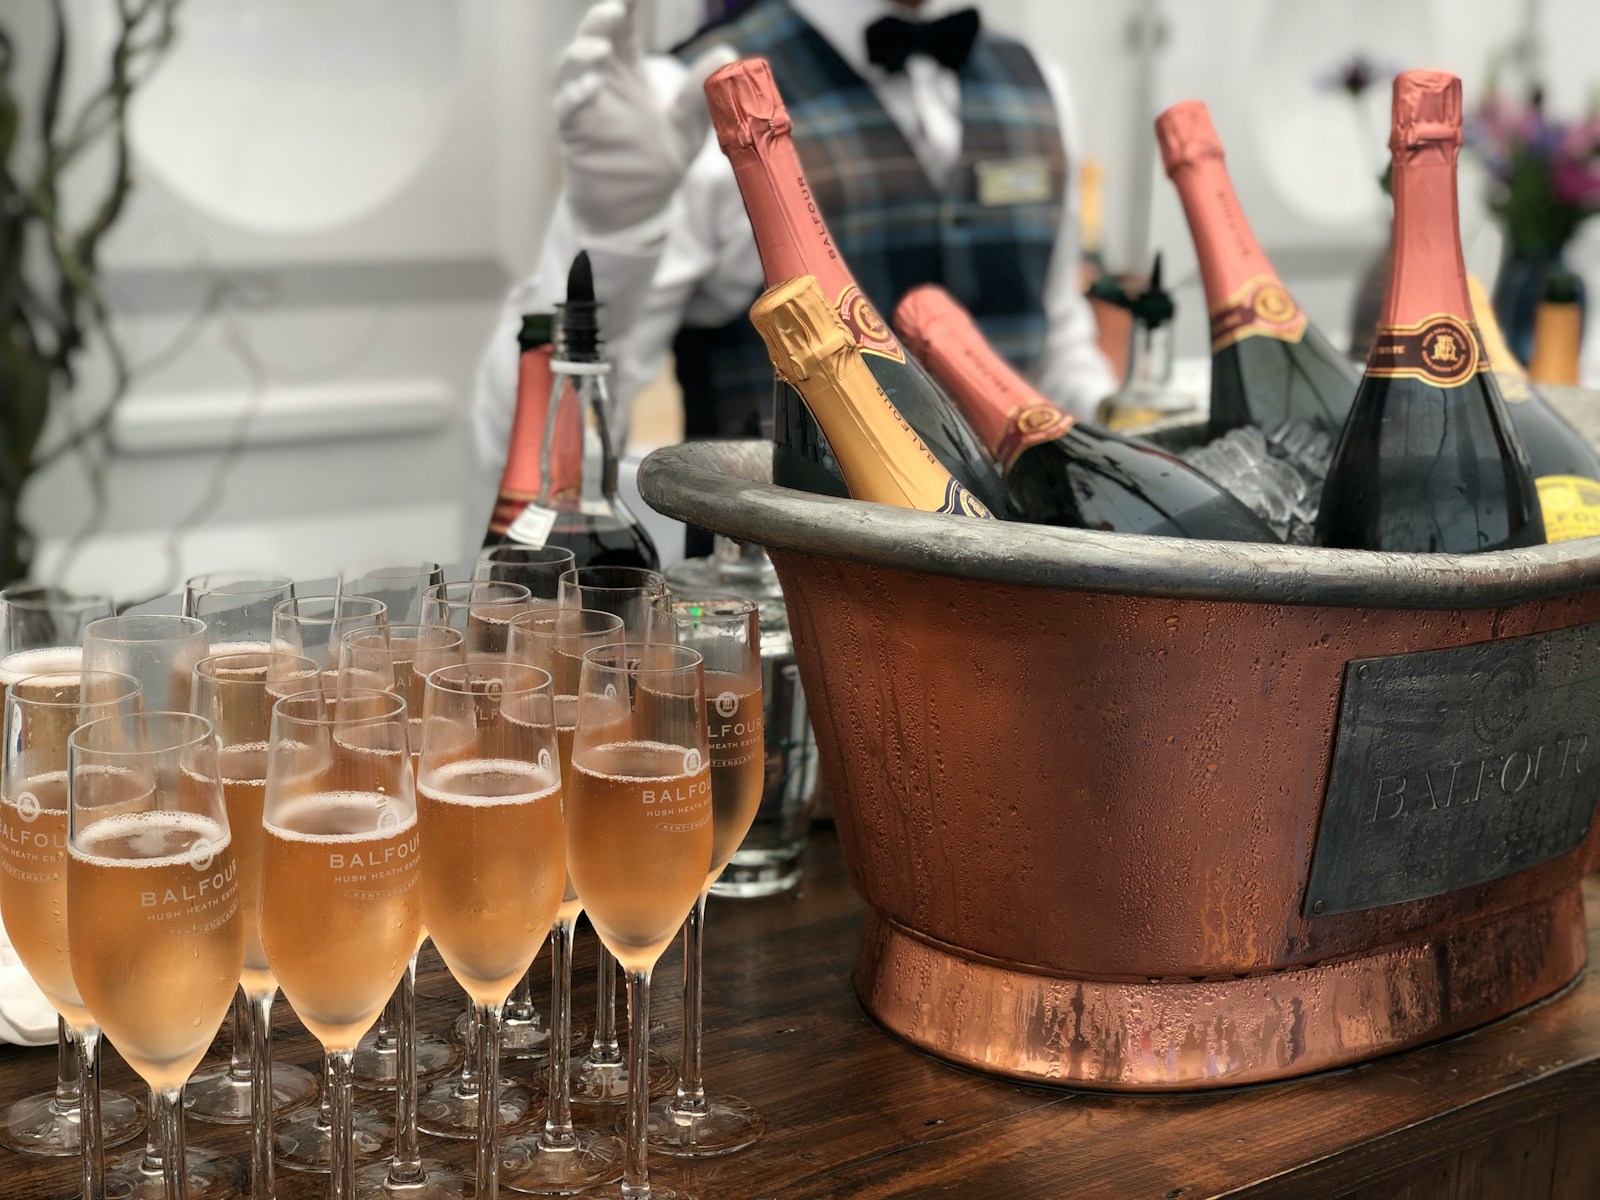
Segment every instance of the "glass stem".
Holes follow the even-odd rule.
[[[72,1032],[63,1019],[58,1016],[58,1037],[57,1041],[58,1069],[53,1108],[58,1115],[70,1114],[78,1108],[79,1068]]]
[[[686,1115],[704,1115],[707,1110],[702,1074],[701,1052],[703,977],[703,932],[708,891],[703,890],[687,918],[683,930],[684,970],[680,1078],[672,1109]]]
[[[415,985],[417,956],[413,955],[396,991],[398,1035],[396,1073],[396,1091],[397,1121],[395,1150],[388,1174],[388,1182],[392,1187],[419,1186],[425,1179],[421,1163],[417,1118],[416,1006]]]
[[[542,1142],[547,1149],[570,1150],[577,1144],[571,1115],[570,1086],[571,1054],[565,1048],[571,1038],[572,948],[575,921],[559,919],[552,928],[550,937],[552,972],[551,1033],[548,1079],[548,1104]]]
[[[616,960],[602,943],[598,949],[596,981],[597,985],[595,1029],[590,1052],[590,1060],[597,1063],[620,1064],[623,1060],[617,1035],[616,1018]]]
[[[396,1027],[398,1023],[399,988],[381,1011],[375,1029],[375,1048],[380,1052],[387,1052],[396,1048]]]
[[[481,1072],[478,1100],[478,1134],[476,1152],[476,1200],[497,1200],[499,1145],[498,1133],[500,1036],[503,1013],[500,1005],[481,1006],[473,1004],[477,1017],[478,1056]]]
[[[187,1182],[184,1168],[186,1151],[182,1097],[182,1087],[163,1090],[154,1094],[155,1100],[154,1113],[159,1130],[162,1153],[162,1170],[167,1200],[187,1200]]]
[[[478,1019],[476,1010],[469,1000],[468,1011],[468,1023],[463,1048],[463,1064],[461,1074],[457,1082],[456,1095],[463,1098],[469,1098],[477,1095],[479,1090],[478,1059]]]
[[[142,1173],[151,1176],[162,1176],[164,1167],[163,1147],[156,1115],[158,1109],[159,1097],[153,1088],[147,1091],[147,1110],[150,1115],[143,1158],[139,1168]]]
[[[76,1051],[80,1116],[82,1172],[82,1200],[104,1200],[104,1154],[100,1115],[100,1036],[98,1028],[91,1027],[74,1032],[72,1039]]]
[[[330,1140],[330,1200],[353,1200],[354,1192],[353,1117],[353,1049],[330,1052],[327,1057],[330,1066],[332,1099],[332,1132]]]
[[[650,982],[650,971],[630,970],[627,974],[630,1042],[629,1049],[630,1070],[624,1171],[621,1192],[622,1200],[648,1200],[650,1189],[646,1165],[646,1139],[649,1103],[648,1058]]]
[[[272,1049],[271,1014],[276,988],[250,997],[251,1010],[250,1071],[252,1116],[251,1178],[252,1200],[273,1200],[275,1192],[273,1168],[274,1106],[272,1091],[271,1059]]]
[[[331,1130],[333,1126],[333,1102],[334,1078],[331,1058],[325,1051],[322,1062],[323,1076],[315,1126],[322,1130]]]
[[[504,1008],[504,1018],[521,1022],[527,1022],[535,1019],[535,1010],[533,1004],[533,968],[530,966],[513,990]]]
[[[252,1040],[252,1021],[250,1001],[241,985],[235,992],[233,1003],[233,1033],[229,1069],[229,1078],[238,1083],[246,1083],[251,1080],[252,1062],[251,1052]]]

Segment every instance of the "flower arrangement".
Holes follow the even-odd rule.
[[[1494,84],[1466,122],[1465,137],[1491,173],[1490,208],[1503,223],[1513,251],[1520,256],[1556,256],[1586,219],[1600,211],[1600,101],[1581,119],[1560,121],[1546,112],[1542,87],[1531,86],[1525,102],[1517,103]]]

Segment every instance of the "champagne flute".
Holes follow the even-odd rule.
[[[444,581],[443,569],[435,562],[425,560],[406,564],[380,566],[375,568],[347,570],[341,574],[337,587],[338,594],[345,596],[360,596],[379,600],[386,606],[388,620],[399,623],[417,623],[421,618],[423,596],[427,588]]]
[[[357,1173],[356,1191],[359,1198],[405,1197],[411,1200],[448,1200],[463,1194],[464,1180],[437,1162],[425,1162],[420,1154],[417,1106],[417,1081],[447,1072],[456,1057],[449,1043],[439,1037],[419,1037],[416,1020],[415,977],[417,958],[414,953],[375,1030],[359,1042],[353,1066],[356,1086],[396,1090],[396,1136],[394,1152],[388,1163],[373,1163]],[[363,686],[392,691],[406,699],[409,721],[408,742],[414,776],[420,753],[424,680],[429,673],[462,660],[463,635],[447,626],[402,624],[352,630],[343,637],[340,650],[340,690]]]
[[[184,615],[205,620],[210,657],[236,653],[258,655],[253,665],[241,661],[203,679],[197,664],[189,708],[212,719],[224,747],[225,791],[246,889],[243,893],[247,947],[255,942],[255,881],[259,879],[260,774],[246,781],[228,775],[244,765],[264,766],[266,727],[271,704],[263,704],[274,606],[295,593],[291,579],[249,570],[198,575],[186,581],[183,596]],[[184,1092],[188,1117],[207,1123],[252,1124],[254,1109],[251,1075],[253,1002],[245,981],[236,994],[233,1009],[232,1046],[227,1067],[192,1076]],[[316,1097],[316,1078],[296,1066],[281,1063],[272,1073],[273,1102],[281,1113],[301,1107]],[[219,714],[198,707],[202,700],[213,705],[225,697],[236,721],[222,722]],[[234,810],[235,798],[248,792],[253,797],[252,811],[244,822]],[[260,745],[254,752],[238,749],[248,744]],[[234,737],[242,729],[250,736]]]
[[[603,942],[626,970],[628,983],[630,1080],[622,1194],[630,1200],[678,1200],[672,1189],[652,1188],[647,1173],[649,995],[652,969],[704,889],[713,854],[712,797],[702,658],[695,650],[674,644],[627,642],[599,646],[585,653],[579,694],[566,829],[569,869],[584,908]]]
[[[527,586],[506,582],[473,580],[441,583],[428,588],[424,595],[422,620],[426,623],[447,624],[464,634],[467,660],[504,657],[509,623],[517,615],[537,606]]]
[[[85,627],[82,658],[84,669],[122,671],[140,680],[146,710],[179,712],[188,709],[193,666],[208,653],[208,636],[204,621],[190,617],[150,614],[130,614],[96,620]],[[107,1173],[107,1189],[131,1200],[152,1200],[165,1194],[165,1170],[158,1128],[152,1123],[142,1152],[132,1152],[112,1162]],[[233,1162],[207,1150],[197,1148],[189,1153],[186,1165],[190,1197],[215,1197],[232,1191]],[[159,1100],[152,1087],[148,1100],[151,1113],[158,1111]]]
[[[510,1140],[502,1149],[501,1180],[509,1190],[546,1195],[573,1195],[613,1181],[621,1176],[622,1144],[615,1136],[573,1126],[570,1089],[572,1058],[566,1053],[549,1055],[546,1118],[538,1133]],[[563,782],[572,778],[571,758],[583,653],[595,646],[624,639],[622,618],[597,610],[563,609],[552,612],[531,612],[513,619],[507,652],[512,661],[541,668],[552,675],[559,766]],[[551,1022],[553,1044],[561,1046],[571,1043],[572,944],[574,928],[581,906],[569,875],[555,925],[550,932],[552,985]]]
[[[271,644],[274,651],[311,658],[323,672],[337,671],[340,644],[345,632],[366,626],[387,624],[387,607],[382,601],[370,597],[349,595],[318,595],[285,599],[273,608]]]
[[[560,579],[566,572],[575,568],[575,555],[570,549],[553,546],[538,547],[509,543],[488,548],[481,552],[474,566],[473,579],[510,582],[527,586],[535,600],[553,603],[558,599]]]
[[[648,639],[657,616],[656,599],[669,594],[662,574],[648,569],[622,566],[592,566],[570,571],[561,578],[558,603],[562,609],[578,608],[608,612],[621,618],[627,639],[641,641]],[[582,1104],[622,1104],[629,1095],[628,1065],[621,1051],[616,1024],[616,961],[602,943],[597,952],[595,1028],[590,1048],[573,1064],[571,1090],[573,1101]],[[651,1061],[651,1093],[662,1093],[671,1088],[677,1075],[667,1060],[657,1057]]]
[[[711,869],[684,926],[683,1032],[678,1086],[673,1097],[657,1101],[650,1110],[649,1140],[661,1153],[684,1157],[710,1157],[734,1152],[752,1144],[764,1132],[764,1121],[754,1108],[736,1097],[706,1094],[701,1067],[704,920],[707,894],[752,826],[761,801],[765,774],[764,729],[759,616],[756,602],[738,597],[679,597],[657,604],[666,620],[661,634],[697,651],[703,658],[711,772],[713,847]]]
[[[514,985],[526,974],[562,902],[566,876],[562,801],[549,674],[539,669],[506,662],[475,662],[439,669],[427,679],[422,757],[418,777],[418,816],[423,848],[423,912],[437,949],[472,1004],[480,1074],[475,1195],[482,1200],[498,1196],[500,1024],[502,1006]]]
[[[265,648],[270,639],[273,609],[277,603],[294,595],[293,582],[289,578],[248,571],[234,571],[197,575],[186,580],[183,593],[183,615],[200,619],[206,623],[210,652],[214,654]],[[196,1082],[192,1080],[186,1094],[193,1096]],[[190,1115],[198,1115],[191,1104]]]
[[[138,682],[123,674],[82,672],[75,668],[14,680],[7,693],[3,721],[4,752],[0,759],[0,911],[17,956],[58,1014],[58,1028],[66,1030],[76,1078],[60,1119],[71,1129],[73,1150],[81,1155],[83,1197],[100,1196],[104,1172],[103,1148],[114,1135],[123,1141],[137,1135],[143,1124],[136,1102],[126,1096],[99,1090],[99,1031],[85,1007],[71,972],[66,917],[68,737],[78,725],[107,716],[131,715],[142,710]],[[116,1126],[105,1123],[103,1101],[114,1096],[118,1110]],[[45,1144],[59,1146],[67,1139],[59,1134]]]
[[[244,951],[237,870],[217,762],[217,741],[209,721],[184,711],[101,717],[77,728],[69,738],[67,916],[71,970],[87,1011],[155,1095],[152,1121],[159,1128],[166,1200],[184,1200],[188,1196],[182,1087],[217,1033],[239,979]]]
[[[79,670],[83,629],[91,621],[115,612],[109,596],[76,596],[57,588],[30,583],[17,583],[0,590],[0,704],[10,683],[38,672]],[[54,1091],[31,1095],[12,1103],[0,1116],[0,1144],[24,1154],[68,1157],[81,1154],[77,1053],[67,1021],[57,1016],[57,1082]],[[121,1093],[107,1090],[101,1093],[101,1124],[105,1145],[116,1145],[133,1138],[144,1126],[144,1116],[136,1102]],[[59,770],[65,771],[65,738],[71,727],[61,732]],[[59,846],[64,855],[64,832]]]
[[[405,970],[420,938],[420,853],[404,699],[387,692],[353,688],[339,694],[310,689],[280,698],[273,707],[264,803],[265,844],[260,912],[261,941],[270,967],[302,1023],[321,1043],[331,1068],[330,1197],[349,1200],[354,1191],[352,1059],[357,1042],[377,1016]]]
[[[253,1200],[273,1200],[272,1154],[274,1113],[306,1106],[316,1095],[317,1079],[296,1065],[271,1063],[271,1011],[277,988],[260,943],[258,913],[264,835],[262,817],[271,708],[276,696],[268,679],[275,669],[305,676],[316,672],[312,660],[260,650],[211,655],[195,665],[191,709],[211,722],[219,737],[218,763],[238,874],[245,949],[244,964],[235,1000],[235,1059],[240,1058],[240,1041],[244,1041],[245,1069],[233,1067],[212,1077],[215,1083],[203,1096],[185,1103],[190,1116],[227,1124],[252,1123],[251,1175]]]

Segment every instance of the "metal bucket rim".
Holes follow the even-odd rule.
[[[670,517],[763,546],[883,567],[1033,587],[1248,603],[1420,609],[1478,609],[1548,599],[1600,587],[1600,538],[1580,539],[1528,548],[1469,555],[1372,552],[1252,543],[1216,542],[965,519],[791,490],[771,484],[771,444],[764,441],[701,441],[656,449],[640,465],[638,483],[645,502]]]

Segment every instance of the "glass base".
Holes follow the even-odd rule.
[[[422,1163],[424,1178],[418,1182],[399,1182],[390,1180],[391,1163],[375,1163],[356,1172],[355,1200],[464,1200],[474,1194],[474,1183],[439,1162],[424,1159]],[[275,1200],[293,1200],[280,1192]]]
[[[194,1077],[185,1085],[184,1102],[187,1117],[204,1123],[223,1124],[250,1124],[253,1113],[250,1079],[236,1079],[225,1067],[219,1072]],[[318,1080],[311,1073],[291,1064],[274,1063],[272,1067],[273,1111],[275,1117],[298,1110],[317,1098]]]
[[[244,1194],[244,1174],[239,1164],[230,1157],[191,1145],[187,1149],[185,1168],[188,1200],[230,1200]],[[107,1163],[105,1193],[107,1200],[168,1200],[161,1169],[150,1170],[142,1147]]]
[[[274,1135],[274,1161],[280,1166],[297,1171],[324,1173],[329,1172],[329,1150],[331,1128],[322,1122],[320,1108],[313,1105],[276,1124]],[[358,1162],[390,1153],[394,1133],[393,1122],[378,1111],[357,1105],[354,1109],[352,1151]]]
[[[63,1110],[55,1103],[55,1093],[51,1091],[23,1098],[0,1113],[0,1145],[24,1155],[48,1157],[72,1157],[81,1154],[80,1113],[76,1107]],[[120,1145],[139,1135],[145,1128],[146,1118],[143,1108],[129,1096],[112,1090],[101,1090],[101,1123],[104,1145],[108,1147]]]
[[[764,857],[764,861],[742,862],[735,859],[709,888],[712,896],[746,899],[776,895],[793,889],[802,879],[802,857],[804,846],[803,841],[799,849],[791,855],[773,853]]]
[[[629,1087],[629,1076],[625,1059],[616,1063],[596,1063],[586,1053],[574,1056],[571,1066],[571,1102],[576,1105],[621,1105],[627,1101]],[[673,1094],[677,1084],[677,1071],[673,1064],[653,1049],[650,1053],[649,1092],[652,1097]]]
[[[706,1096],[704,1111],[693,1114],[677,1110],[675,1097],[654,1102],[650,1109],[647,1130],[647,1140],[651,1152],[680,1158],[708,1158],[734,1153],[753,1144],[764,1133],[764,1119],[750,1106],[738,1098],[729,1096]]]
[[[542,1142],[542,1131],[506,1142],[502,1145],[499,1178],[501,1187],[517,1193],[551,1196],[572,1196],[619,1180],[623,1170],[624,1146],[619,1138],[588,1129],[576,1129],[573,1147],[564,1149],[549,1149]]]
[[[501,1054],[502,1060],[517,1060],[547,1057],[549,1048],[550,1034],[548,1023],[537,1015],[529,1020],[502,1018]],[[451,1039],[458,1044],[465,1044],[469,1023],[469,1014],[463,1013],[456,1021],[451,1032]],[[573,1030],[569,1048],[575,1050],[586,1046],[590,1040],[586,1030]]]
[[[460,1076],[439,1080],[423,1092],[418,1101],[418,1128],[422,1133],[454,1140],[475,1140],[478,1127],[478,1093],[463,1094],[460,1089]],[[518,1084],[502,1079],[499,1091],[499,1125],[502,1133],[542,1115],[542,1106],[529,1090]]]
[[[394,1091],[396,1084],[398,1055],[392,1034],[387,1046],[380,1048],[375,1030],[370,1032],[358,1043],[353,1062],[354,1087],[365,1090]],[[459,1066],[459,1053],[448,1041],[435,1035],[418,1035],[416,1049],[417,1077],[419,1081],[430,1081]]]

